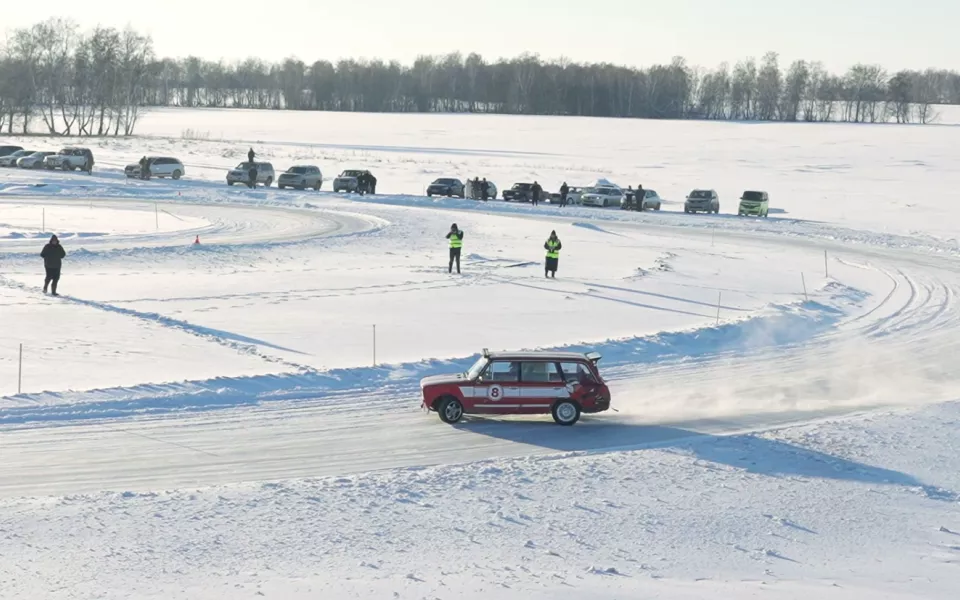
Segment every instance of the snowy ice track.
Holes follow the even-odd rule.
[[[92,422],[51,421],[7,426],[2,434],[4,461],[0,461],[0,496],[175,488],[255,480],[344,474],[381,469],[464,462],[509,456],[666,445],[688,434],[724,434],[765,429],[893,404],[929,402],[951,398],[952,357],[960,348],[960,337],[955,300],[960,281],[960,267],[956,259],[861,246],[718,232],[717,237],[773,248],[781,244],[808,247],[816,253],[829,246],[840,268],[876,270],[889,280],[888,294],[871,299],[867,309],[812,337],[748,353],[723,353],[686,361],[668,361],[651,365],[621,365],[607,370],[620,412],[588,417],[574,428],[557,428],[549,420],[471,419],[454,428],[416,410],[419,403],[415,381],[396,381],[330,393],[315,401],[292,392],[287,399],[262,403],[255,396],[229,409],[112,420],[108,411]],[[911,398],[891,398],[885,384],[914,378]],[[680,229],[672,234],[702,237],[711,233]],[[654,424],[671,424],[669,439]],[[84,411],[82,405],[49,409]],[[266,392],[284,398],[284,388]]]
[[[189,217],[206,221],[206,225],[175,230],[133,234],[123,233],[83,239],[81,245],[88,253],[127,254],[149,248],[188,248],[198,235],[203,246],[228,245],[232,247],[270,245],[300,242],[332,235],[348,235],[375,229],[384,225],[383,221],[370,217],[346,212],[309,210],[292,206],[195,202],[185,198],[181,201],[157,201],[102,199],[68,200],[4,195],[0,200],[0,209],[5,204],[29,204],[45,210],[50,226],[58,207],[101,209],[141,212],[148,225],[153,225],[156,211],[173,218]],[[0,251],[4,252],[5,258],[17,258],[22,252],[31,258],[36,256],[37,238],[0,240]],[[52,226],[47,231],[56,232]]]

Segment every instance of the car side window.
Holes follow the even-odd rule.
[[[594,381],[593,375],[590,371],[587,366],[581,363],[562,363],[561,368],[565,382],[577,382],[583,384],[589,383]]]
[[[526,383],[545,383],[561,381],[560,375],[557,370],[556,363],[548,362],[531,362],[523,362],[521,369],[521,380]]]
[[[520,367],[518,362],[494,361],[486,369],[482,377],[484,382],[505,383],[514,383],[519,381],[520,377]]]

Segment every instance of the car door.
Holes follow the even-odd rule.
[[[565,382],[556,362],[543,360],[530,360],[522,362],[520,372],[520,406],[518,411],[522,413],[533,414],[548,412],[556,400],[568,396]]]
[[[487,367],[475,385],[473,391],[473,409],[478,412],[495,413],[501,413],[514,412],[519,408],[521,399],[520,378],[520,362],[514,361],[493,360]]]

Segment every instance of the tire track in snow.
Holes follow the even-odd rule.
[[[186,333],[231,349],[240,353],[256,356],[261,359],[301,373],[316,372],[314,368],[267,354],[260,350],[260,346],[284,352],[303,355],[302,352],[238,334],[201,326],[156,313],[138,311],[109,304],[75,297],[68,295],[59,295],[59,299],[81,306],[118,314]],[[40,288],[26,285],[9,279],[0,274],[0,285],[11,289],[15,289],[36,295],[42,294]]]

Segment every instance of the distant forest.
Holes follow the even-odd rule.
[[[829,73],[817,62],[796,61],[784,68],[775,52],[710,69],[691,66],[682,58],[641,69],[608,64],[582,64],[563,59],[545,60],[533,54],[489,63],[478,55],[421,56],[410,66],[393,61],[319,60],[309,64],[293,57],[276,64],[253,58],[235,62],[213,62],[195,57],[176,59],[156,57],[151,39],[135,31],[100,27],[83,33],[71,20],[51,19],[27,28],[11,30],[0,55],[0,131],[73,135],[131,135],[144,107],[199,107],[419,113],[480,113],[638,118],[879,123],[928,123],[936,120],[935,104],[960,104],[960,73],[940,70],[887,72],[881,65],[856,64],[843,74]]]

